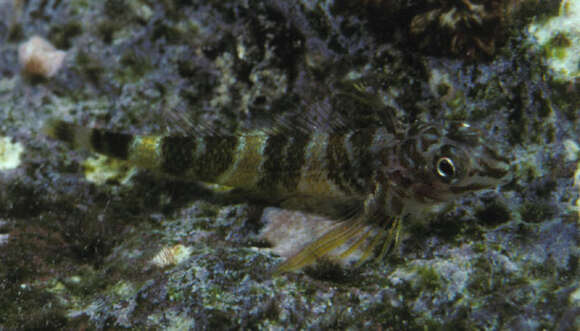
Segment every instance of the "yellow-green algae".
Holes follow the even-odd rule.
[[[574,0],[562,0],[560,7],[559,15],[550,19],[545,22],[539,22],[531,24],[528,28],[529,33],[533,39],[542,50],[545,55],[547,65],[553,70],[554,77],[558,80],[563,81],[573,81],[580,76],[580,1]]]

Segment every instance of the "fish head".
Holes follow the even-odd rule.
[[[398,183],[399,190],[403,196],[421,204],[431,204],[453,200],[470,192],[493,188],[511,179],[510,159],[498,153],[484,137],[479,130],[464,122],[453,122],[444,127],[432,125],[417,125],[409,129],[405,140],[397,147],[398,163],[394,168],[398,168],[398,172],[392,180]]]

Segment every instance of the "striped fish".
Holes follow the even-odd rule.
[[[80,126],[59,120],[48,121],[45,132],[51,137],[68,143],[75,148],[84,148],[103,155],[126,161],[132,165],[178,178],[221,184],[280,200],[310,201],[310,206],[302,209],[317,212],[312,206],[323,206],[329,210],[338,210],[333,217],[339,219],[336,226],[281,264],[276,271],[281,272],[299,269],[314,263],[347,242],[351,245],[340,256],[344,258],[360,247],[365,247],[361,262],[367,259],[375,247],[382,247],[381,256],[397,241],[402,219],[407,215],[418,214],[431,207],[477,190],[492,188],[505,181],[509,173],[509,161],[491,149],[478,131],[465,123],[449,123],[446,127],[424,124],[412,125],[401,133],[394,133],[386,127],[352,130],[344,132],[319,132],[288,134],[257,131],[239,135],[188,137],[162,136],[139,136]],[[379,230],[370,232],[369,225]]]

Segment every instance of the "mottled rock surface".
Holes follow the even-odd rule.
[[[0,2],[0,136],[24,147],[18,167],[0,170],[0,329],[156,328],[203,329],[288,327],[292,328],[463,329],[571,330],[580,328],[580,286],[578,265],[580,104],[578,69],[554,74],[552,57],[566,56],[566,49],[578,49],[577,30],[561,30],[536,45],[537,28],[559,15],[572,15],[571,1],[503,1],[497,0],[273,1],[17,0]],[[484,130],[501,149],[514,157],[514,180],[496,190],[477,193],[455,202],[450,209],[422,225],[406,226],[399,249],[384,260],[348,270],[330,264],[296,273],[272,275],[280,260],[257,235],[263,227],[261,203],[218,199],[213,188],[159,177],[106,161],[85,163],[90,154],[71,150],[42,136],[42,122],[53,117],[126,132],[191,134],[198,131],[231,132],[274,121],[288,127],[318,113],[359,127],[375,121],[377,114],[337,101],[337,90],[347,82],[357,80],[382,98],[402,122],[464,120]],[[22,76],[18,61],[18,46],[37,34],[67,53],[59,71],[50,78]],[[91,173],[107,170],[97,181],[86,180]]]

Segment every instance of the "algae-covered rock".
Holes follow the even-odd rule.
[[[0,1],[0,137],[8,137],[1,147],[3,158],[18,154],[20,160],[0,172],[0,329],[178,329],[272,328],[350,329],[580,329],[580,304],[578,266],[580,108],[576,26],[555,24],[569,18],[577,9],[574,1],[447,0],[379,1],[200,1],[86,0],[52,1]],[[404,224],[398,246],[383,260],[348,268],[327,260],[313,268],[286,274],[274,273],[286,246],[296,249],[282,236],[259,236],[272,222],[263,208],[280,206],[239,197],[223,198],[226,188],[165,178],[124,166],[50,141],[40,130],[46,119],[55,118],[136,134],[229,134],[276,124],[283,131],[326,122],[355,127],[377,125],[386,111],[404,125],[419,121],[441,123],[458,119],[482,130],[501,153],[512,159],[512,181],[500,187],[466,196],[420,223]],[[63,66],[41,80],[22,75],[17,48],[33,36],[40,36],[66,54]],[[385,104],[379,111],[348,97],[354,89],[364,89]],[[289,231],[307,231],[288,226]]]

